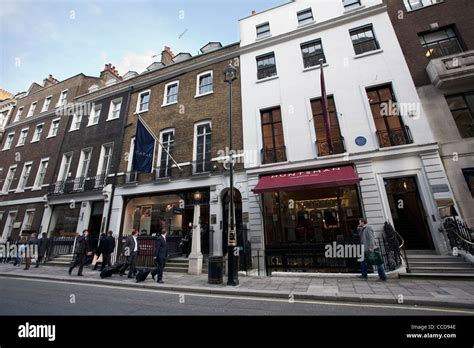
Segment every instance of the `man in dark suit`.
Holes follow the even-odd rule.
[[[115,238],[113,237],[113,233],[112,231],[108,231],[107,236],[105,240],[105,244],[103,252],[103,260],[101,270],[102,271],[104,270],[106,266],[111,266],[111,255],[114,251],[115,247]]]
[[[158,277],[157,282],[160,283],[164,283],[162,279],[163,277],[163,272],[166,262],[168,255],[168,250],[166,238],[167,233],[165,229],[161,229],[161,233],[156,242],[156,250],[155,259],[157,264],[157,268],[152,274],[153,279],[157,273]]]
[[[131,236],[127,237],[126,241],[124,245],[124,252],[123,252],[126,257],[126,263],[123,269],[121,270],[120,275],[123,276],[126,270],[130,267],[129,273],[128,274],[128,278],[133,278],[136,271],[136,258],[139,252],[138,239],[137,241],[138,234],[138,230],[134,229]]]
[[[50,244],[50,240],[47,236],[47,235],[46,231],[42,233],[42,237],[43,238],[39,239],[38,246],[38,254],[37,261],[35,267],[38,268],[40,263],[43,259],[45,256],[47,260]]]
[[[73,269],[79,264],[78,276],[83,276],[82,272],[88,256],[92,254],[91,248],[90,247],[89,232],[86,228],[81,236],[77,239],[75,251],[76,256],[74,261],[72,262],[68,272],[70,276]]]

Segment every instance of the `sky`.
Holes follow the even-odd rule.
[[[57,80],[63,80],[82,72],[90,76],[98,76],[106,63],[112,63],[122,75],[131,70],[139,73],[160,57],[152,57],[161,53],[165,45],[170,47],[174,53],[188,52],[194,55],[198,54],[200,48],[210,41],[219,41],[224,45],[239,42],[239,28],[238,19],[250,15],[252,10],[260,11],[288,2],[285,0],[95,0],[0,0],[0,87],[14,94],[28,89],[32,82],[41,83],[51,73]]]

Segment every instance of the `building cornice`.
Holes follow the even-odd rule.
[[[381,150],[379,149],[372,151],[353,153],[349,153],[349,156],[342,156],[339,158],[318,158],[293,162],[277,163],[271,166],[263,166],[256,168],[247,168],[247,175],[257,175],[308,169],[313,168],[318,168],[343,165],[351,164],[355,162],[364,162],[376,160],[386,160],[409,156],[412,155],[418,155],[429,152],[438,152],[439,148],[438,144],[434,143],[418,145],[412,145],[400,147],[388,148]]]
[[[211,57],[201,61],[196,62],[192,62],[193,58],[192,58],[185,62],[183,66],[169,72],[165,72],[166,67],[162,68],[163,73],[156,76],[152,76],[137,82],[136,80],[143,77],[144,75],[156,73],[156,70],[145,72],[131,79],[120,82],[123,86],[109,91],[105,90],[100,94],[101,90],[97,91],[94,95],[85,94],[75,97],[74,100],[82,102],[86,102],[106,98],[118,94],[120,94],[126,91],[130,88],[137,89],[143,89],[161,82],[172,79],[189,72],[215,64],[227,59],[239,56],[239,49],[229,50],[233,47],[238,45],[238,43],[234,43],[223,47],[219,50],[227,51],[219,55]],[[217,51],[212,51],[207,54],[215,53]],[[202,55],[199,55],[194,58],[202,57]],[[170,68],[175,65],[169,65]]]
[[[384,3],[372,6],[366,7],[346,13],[341,16],[324,21],[306,25],[304,27],[298,28],[292,31],[288,32],[240,47],[239,51],[240,55],[245,53],[249,53],[253,51],[262,49],[305,36],[333,28],[357,20],[387,12],[387,7]]]

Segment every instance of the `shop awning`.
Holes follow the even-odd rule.
[[[342,166],[336,167],[303,171],[290,173],[282,173],[271,175],[261,177],[257,185],[252,191],[258,193],[278,191],[290,191],[311,189],[318,188],[343,186],[357,184],[361,180],[355,171],[352,166]]]

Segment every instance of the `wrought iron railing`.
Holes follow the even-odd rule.
[[[193,174],[201,174],[208,173],[212,171],[212,161],[210,160],[197,160],[192,162]]]
[[[386,242],[387,248],[383,254],[386,259],[385,261],[386,269],[393,270],[399,267],[402,263],[401,254],[403,253],[404,258],[407,272],[410,272],[409,266],[406,254],[405,243],[403,238],[394,228],[389,222],[385,222],[384,227],[384,237]]]
[[[55,257],[62,255],[66,255],[74,253],[74,246],[76,237],[62,236],[52,237],[50,243],[49,251],[47,257],[48,261]]]
[[[472,235],[473,231],[470,229],[466,223],[454,217],[446,218],[443,224],[445,230],[446,230],[449,241],[452,248],[457,248],[465,251],[471,254],[474,254],[474,241]]]
[[[387,147],[401,145],[409,144],[413,143],[413,141],[410,130],[408,126],[402,126],[404,127],[387,130],[382,131],[380,130],[376,132],[380,147]]]
[[[271,148],[262,148],[261,151],[261,160],[262,164],[266,164],[273,163],[282,162],[286,161],[286,146],[281,146],[283,147]]]
[[[327,140],[317,140],[316,143],[316,147],[318,152],[318,156],[325,156],[335,154],[340,154],[346,152],[345,147],[344,140],[343,136],[338,138],[332,138],[332,151],[330,150],[329,143]]]
[[[275,76],[277,74],[276,65],[270,65],[270,66],[262,68],[259,68],[257,73],[258,79],[263,79],[269,77]]]
[[[49,185],[48,193],[52,195],[56,195],[73,193],[89,191],[98,190],[102,189],[106,184],[107,179],[106,175],[99,175],[92,177],[80,177],[70,180],[62,181],[58,181],[54,183]]]

